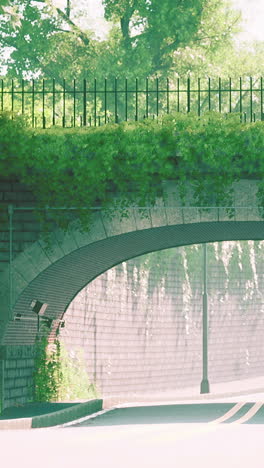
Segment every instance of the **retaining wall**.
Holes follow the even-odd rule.
[[[33,380],[34,364],[35,350],[34,346],[25,346],[20,345],[16,346],[0,346],[0,368],[2,372],[2,387],[1,391],[2,399],[2,409],[7,407],[16,405],[17,404],[22,405],[32,400],[33,396]]]

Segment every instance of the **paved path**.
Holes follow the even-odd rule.
[[[38,416],[48,414],[59,411],[64,409],[71,408],[78,405],[78,403],[46,403],[32,403],[24,405],[20,405],[11,407],[4,409],[0,416],[0,420],[12,419],[33,417],[34,416]]]
[[[228,424],[236,422],[251,424],[264,424],[264,404],[261,402],[249,402],[246,401],[238,403],[234,402],[224,403],[194,403],[165,405],[167,404],[117,408],[106,412],[95,418],[91,417],[74,425],[70,424],[74,427],[105,427],[143,425],[186,424],[208,423],[221,424],[223,423]]]

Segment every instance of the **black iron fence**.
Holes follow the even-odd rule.
[[[257,120],[264,120],[263,105],[263,78],[248,77],[236,79],[214,79],[208,78],[195,80],[178,78],[173,81],[168,79],[150,79],[129,81],[128,79],[100,80],[95,79],[91,82],[85,79],[78,81],[74,79],[70,84],[63,80],[59,82],[55,80],[34,80],[28,81],[0,80],[0,109],[14,114],[21,114],[27,117],[29,124],[33,127],[47,128],[53,126],[71,127],[98,126],[108,123],[117,123],[130,120],[138,121],[147,118],[157,118],[163,114],[174,112],[195,112],[199,116],[208,111],[216,111],[222,113],[239,112],[241,121],[253,122]]]

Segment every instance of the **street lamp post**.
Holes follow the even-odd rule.
[[[210,390],[208,378],[208,315],[207,280],[207,247],[206,242],[203,246],[203,274],[204,272],[203,279],[203,317],[202,321],[203,325],[203,336],[202,340],[203,346],[203,375],[200,387],[200,393],[202,394],[206,393],[210,393]]]

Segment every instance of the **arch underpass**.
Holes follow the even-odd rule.
[[[69,304],[80,290],[103,272],[124,261],[147,253],[185,245],[232,240],[263,240],[264,222],[245,221],[227,222],[207,222],[176,226],[167,226],[142,230],[110,237],[78,248],[56,260],[41,272],[32,280],[26,283],[32,273],[36,271],[32,265],[36,258],[44,257],[44,251],[40,244],[35,244],[33,248],[23,254],[23,272],[19,269],[22,265],[20,258],[14,264],[15,277],[20,274],[22,278],[22,282],[25,286],[18,298],[13,309],[13,314],[32,314],[30,305],[34,299],[48,304],[46,316],[54,318],[61,319]],[[35,339],[28,325],[23,331],[23,337],[21,334],[21,344],[32,344]],[[14,337],[14,344],[19,344],[19,328],[22,322],[12,322],[11,327],[16,327],[18,333]],[[26,257],[34,251],[34,256],[26,263]]]
[[[264,223],[259,212],[256,197],[256,185],[254,181],[242,181],[235,186],[233,208],[209,207],[205,209],[192,206],[191,199],[188,206],[180,206],[179,200],[173,194],[173,184],[168,184],[169,198],[164,202],[159,200],[156,206],[149,208],[130,208],[128,217],[122,219],[117,212],[115,217],[109,218],[106,213],[99,210],[94,213],[90,231],[86,233],[79,230],[75,222],[65,235],[58,229],[51,234],[51,246],[47,245],[41,237],[13,259],[11,266],[0,275],[1,289],[0,295],[1,305],[1,331],[2,359],[9,360],[7,347],[21,346],[30,354],[30,347],[34,344],[37,333],[36,321],[29,321],[36,317],[31,307],[32,301],[37,300],[48,305],[45,316],[53,319],[54,323],[59,323],[72,300],[88,283],[107,270],[124,261],[147,253],[185,245],[232,240],[264,240]],[[15,205],[14,212],[23,208]],[[20,351],[20,357],[24,357],[24,351]],[[14,319],[20,316],[20,320]],[[29,320],[23,320],[23,316]]]

